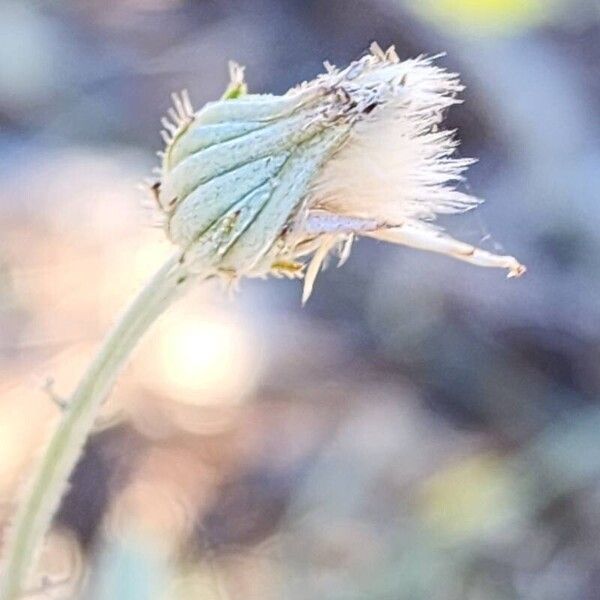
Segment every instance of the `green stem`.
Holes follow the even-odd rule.
[[[34,565],[39,551],[67,485],[69,477],[77,462],[87,438],[92,428],[100,406],[110,390],[130,354],[149,327],[172,302],[183,293],[186,274],[179,261],[179,255],[167,261],[135,299],[109,334],[72,395],[58,428],[53,434],[20,504],[6,546],[5,557],[0,574],[0,600],[14,600],[23,593],[27,578]]]

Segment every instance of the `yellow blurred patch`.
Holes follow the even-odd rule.
[[[466,32],[474,34],[490,34],[516,31],[520,29],[536,25],[552,18],[558,0],[423,0],[419,2],[407,2],[408,6],[420,15],[435,21],[440,25],[450,28],[458,27]]]
[[[438,532],[453,537],[463,537],[498,529],[510,523],[515,514],[515,486],[508,471],[500,458],[492,455],[479,455],[465,459],[437,473],[424,483],[421,490],[419,508],[425,521]]]

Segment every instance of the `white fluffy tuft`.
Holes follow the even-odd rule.
[[[433,220],[437,214],[463,212],[478,204],[479,200],[454,188],[463,178],[462,174],[474,160],[452,157],[457,146],[453,131],[437,130],[446,108],[458,102],[455,95],[463,89],[456,75],[432,65],[432,59],[418,58],[391,65],[395,80],[401,79],[401,86],[390,86],[387,98],[369,114],[365,114],[355,125],[350,139],[326,165],[313,185],[310,206],[335,213],[373,219],[377,218],[388,224],[397,224],[417,220]]]

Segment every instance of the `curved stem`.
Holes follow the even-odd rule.
[[[172,302],[183,293],[186,281],[186,274],[179,261],[179,255],[167,261],[139,294],[110,332],[70,398],[59,426],[53,434],[19,506],[5,549],[5,559],[0,570],[0,600],[15,600],[24,590],[26,579],[33,567],[39,550],[68,483],[69,476],[75,466],[94,423],[98,410],[129,356],[149,327]]]

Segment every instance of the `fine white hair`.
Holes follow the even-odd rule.
[[[453,157],[458,144],[452,131],[438,129],[445,110],[459,101],[455,95],[463,89],[456,75],[434,65],[431,58],[420,58],[391,63],[380,72],[366,75],[384,77],[386,86],[378,99],[379,104],[357,121],[347,142],[324,167],[313,185],[310,206],[335,213],[380,220],[391,225],[413,220],[433,220],[437,214],[462,212],[478,205],[479,199],[455,189],[473,159]]]

